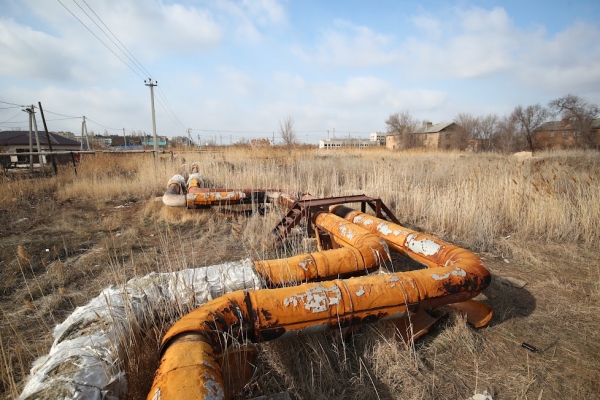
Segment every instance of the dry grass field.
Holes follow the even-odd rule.
[[[463,399],[486,390],[496,399],[600,399],[600,256],[600,153],[592,152],[539,153],[532,158],[489,154],[468,154],[456,152],[394,152],[372,149],[347,152],[322,152],[309,148],[229,148],[211,152],[179,154],[154,162],[151,155],[100,154],[84,156],[75,175],[72,167],[62,166],[57,177],[33,178],[8,173],[0,178],[0,398],[18,397],[33,360],[49,351],[53,327],[108,286],[156,271],[168,271],[211,265],[249,257],[255,260],[285,256],[304,249],[301,239],[289,246],[264,249],[261,241],[282,215],[275,212],[240,220],[226,220],[214,210],[169,209],[154,199],[162,194],[169,177],[197,160],[208,185],[232,188],[279,188],[306,192],[319,197],[365,193],[383,200],[405,226],[428,232],[478,253],[496,278],[478,299],[494,307],[495,315],[489,326],[475,331],[449,309],[447,320],[407,350],[393,339],[386,322],[360,328],[348,339],[335,332],[256,345],[255,375],[238,398],[247,398],[286,391],[295,399]],[[131,340],[127,364],[131,399],[144,399],[157,364],[157,340],[177,315],[177,311],[165,310],[165,324]],[[504,284],[497,277],[514,277],[529,283],[522,289]],[[536,354],[520,347],[524,341],[540,349]]]

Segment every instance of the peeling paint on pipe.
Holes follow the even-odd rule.
[[[330,206],[330,212],[367,229],[385,240],[391,249],[399,253],[406,255],[417,262],[430,268],[428,273],[432,279],[443,283],[451,290],[456,290],[450,282],[456,277],[464,278],[468,275],[477,280],[489,282],[492,277],[478,256],[467,250],[443,241],[432,235],[418,232],[379,218],[363,213],[342,205]],[[453,306],[467,315],[467,319],[477,328],[487,325],[493,316],[493,310],[487,305],[474,301],[470,301],[460,305]],[[441,266],[452,268],[443,273],[437,272]]]
[[[389,251],[385,241],[369,231],[330,213],[319,213],[315,219],[315,224],[335,237],[339,244],[345,247],[333,250],[303,254],[283,259],[256,261],[254,263],[256,271],[267,280],[270,286],[275,286],[292,283],[308,282],[325,278],[338,276],[342,274],[354,273],[374,267],[389,259]]]
[[[357,211],[345,206],[333,206],[329,209],[332,213],[372,232],[385,240],[391,249],[399,253],[406,255],[416,261],[431,268],[442,266],[456,266],[462,269],[475,269],[483,274],[490,275],[478,256],[467,250],[443,241],[432,235],[415,231],[382,219]]]
[[[444,266],[428,270],[422,270],[386,275],[375,275],[358,278],[300,285],[295,287],[234,292],[205,304],[182,318],[168,331],[162,341],[163,355],[148,399],[152,399],[153,393],[160,390],[163,400],[204,398],[202,392],[205,379],[198,380],[199,373],[193,371],[195,367],[186,363],[187,359],[198,359],[197,370],[203,372],[205,361],[212,365],[215,355],[206,353],[206,344],[181,351],[171,345],[177,343],[183,335],[196,334],[209,346],[218,347],[220,335],[225,332],[238,338],[245,338],[258,343],[292,335],[300,335],[333,328],[337,329],[385,319],[402,317],[407,311],[416,312],[420,309],[469,300],[489,284],[491,276],[480,271],[468,271],[464,274],[452,274],[455,266]],[[164,393],[178,387],[192,388],[195,384],[196,389],[178,393],[173,397],[165,397]],[[183,364],[191,371],[187,374],[174,374]],[[432,278],[431,273],[441,276],[448,274],[448,278],[442,281]]]

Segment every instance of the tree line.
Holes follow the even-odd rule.
[[[494,113],[478,116],[468,113],[461,113],[456,116],[453,121],[457,126],[452,135],[456,135],[455,142],[461,149],[467,148],[470,141],[477,140],[484,150],[508,153],[526,150],[534,151],[534,135],[537,129],[545,123],[558,117],[563,121],[568,122],[569,126],[576,131],[578,139],[577,145],[585,148],[594,147],[593,134],[593,126],[594,120],[600,118],[600,107],[577,95],[568,94],[549,102],[546,107],[539,104],[524,106],[519,104],[509,115],[499,116]],[[414,148],[422,145],[418,135],[413,134],[422,123],[412,117],[409,111],[404,110],[390,115],[385,121],[387,128],[387,133],[391,135],[400,135],[401,148]]]

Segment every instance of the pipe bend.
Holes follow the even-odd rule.
[[[467,292],[475,293],[468,298],[474,297],[487,287],[491,281],[491,274],[476,255],[468,250],[446,242],[432,235],[415,231],[402,226],[358,211],[342,205],[330,206],[330,212],[367,229],[385,240],[391,249],[406,255],[430,269],[407,272],[408,275],[413,277],[421,292],[429,295],[438,293],[442,290],[455,297],[464,298]]]
[[[248,321],[249,317],[245,306],[246,292],[242,290],[229,293],[208,302],[189,313],[183,317],[169,329],[163,338],[161,344],[161,348],[163,351],[169,346],[171,341],[175,341],[180,335],[192,332],[199,334],[205,337],[205,341],[211,342],[212,345],[216,345],[219,340],[219,333],[240,329],[244,321]]]
[[[279,286],[294,282],[307,282],[372,268],[389,259],[389,250],[385,241],[367,230],[330,213],[319,213],[315,219],[316,226],[330,233],[343,248],[318,252],[301,254],[290,258],[259,261],[254,262],[255,268],[260,275],[268,282],[269,286]]]

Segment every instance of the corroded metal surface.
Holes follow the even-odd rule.
[[[234,292],[205,304],[182,318],[167,332],[162,342],[164,356],[148,398],[152,399],[159,392],[162,399],[178,398],[224,398],[224,391],[209,392],[209,396],[216,396],[222,393],[222,397],[197,397],[199,393],[185,397],[185,393],[178,393],[176,397],[167,396],[171,387],[187,387],[196,384],[204,391],[207,387],[215,388],[223,383],[214,364],[214,353],[205,350],[208,345],[218,350],[224,333],[238,339],[244,338],[256,342],[267,341],[288,336],[308,334],[333,328],[338,329],[381,320],[402,318],[410,313],[419,314],[425,309],[469,300],[490,284],[491,276],[481,263],[473,262],[440,264],[436,255],[444,249],[445,244],[434,237],[427,236],[421,239],[417,236],[411,245],[417,250],[407,248],[406,253],[413,252],[431,258],[432,267],[428,269],[385,275],[376,275],[353,279],[328,281],[284,288]],[[369,239],[369,235],[353,226],[338,223],[339,218],[325,215],[317,217],[318,223],[327,230],[335,232],[336,238],[347,241],[347,245],[355,244],[358,238]],[[193,334],[206,344],[196,351],[179,344],[188,334]],[[186,358],[196,360],[196,366],[185,363],[185,368],[190,369],[190,373],[172,372],[182,368],[177,358]],[[451,249],[445,253],[450,258],[464,250],[448,244]],[[462,259],[471,259],[463,254]]]
[[[318,213],[314,219],[315,226],[329,234],[340,248],[301,255],[281,260],[258,261],[254,263],[255,269],[272,286],[303,282],[371,268],[389,257],[386,243],[391,249],[408,256],[428,268],[420,270],[383,275],[374,275],[353,279],[337,280],[303,284],[299,286],[234,292],[206,303],[182,318],[167,332],[162,341],[163,357],[148,399],[184,399],[199,398],[220,399],[226,397],[220,367],[216,361],[224,345],[223,337],[262,342],[288,336],[308,334],[334,328],[340,329],[387,319],[416,318],[417,335],[425,334],[436,321],[428,317],[424,310],[445,305],[456,305],[477,327],[487,324],[492,315],[491,308],[471,300],[490,284],[491,276],[478,257],[469,251],[443,241],[431,235],[420,233],[390,222],[341,206],[334,206],[331,211],[336,214]],[[213,192],[196,187],[187,189],[198,194],[219,193],[234,197],[236,193],[246,195],[244,190]],[[404,341],[413,340],[415,332],[409,332],[407,322],[398,322]]]
[[[477,271],[478,275],[477,279],[489,281],[490,275],[479,257],[467,250],[443,241],[432,235],[415,231],[394,223],[357,211],[345,206],[332,206],[330,211],[343,218],[367,229],[384,239],[392,250],[406,255],[417,262],[430,268],[436,268],[441,266],[454,267],[451,270],[442,274],[431,272],[431,278],[444,283],[448,291],[460,290],[452,282],[454,277]],[[493,315],[493,308],[474,300],[452,306],[466,315],[468,321],[476,327],[485,326],[491,319]]]
[[[303,254],[283,259],[256,261],[254,263],[256,271],[265,278],[270,286],[307,282],[330,277],[335,277],[341,274],[353,273],[374,267],[389,259],[389,252],[386,242],[376,235],[337,216],[327,213],[319,213],[315,219],[316,225],[325,230],[335,237],[339,244],[346,247],[333,250]]]

